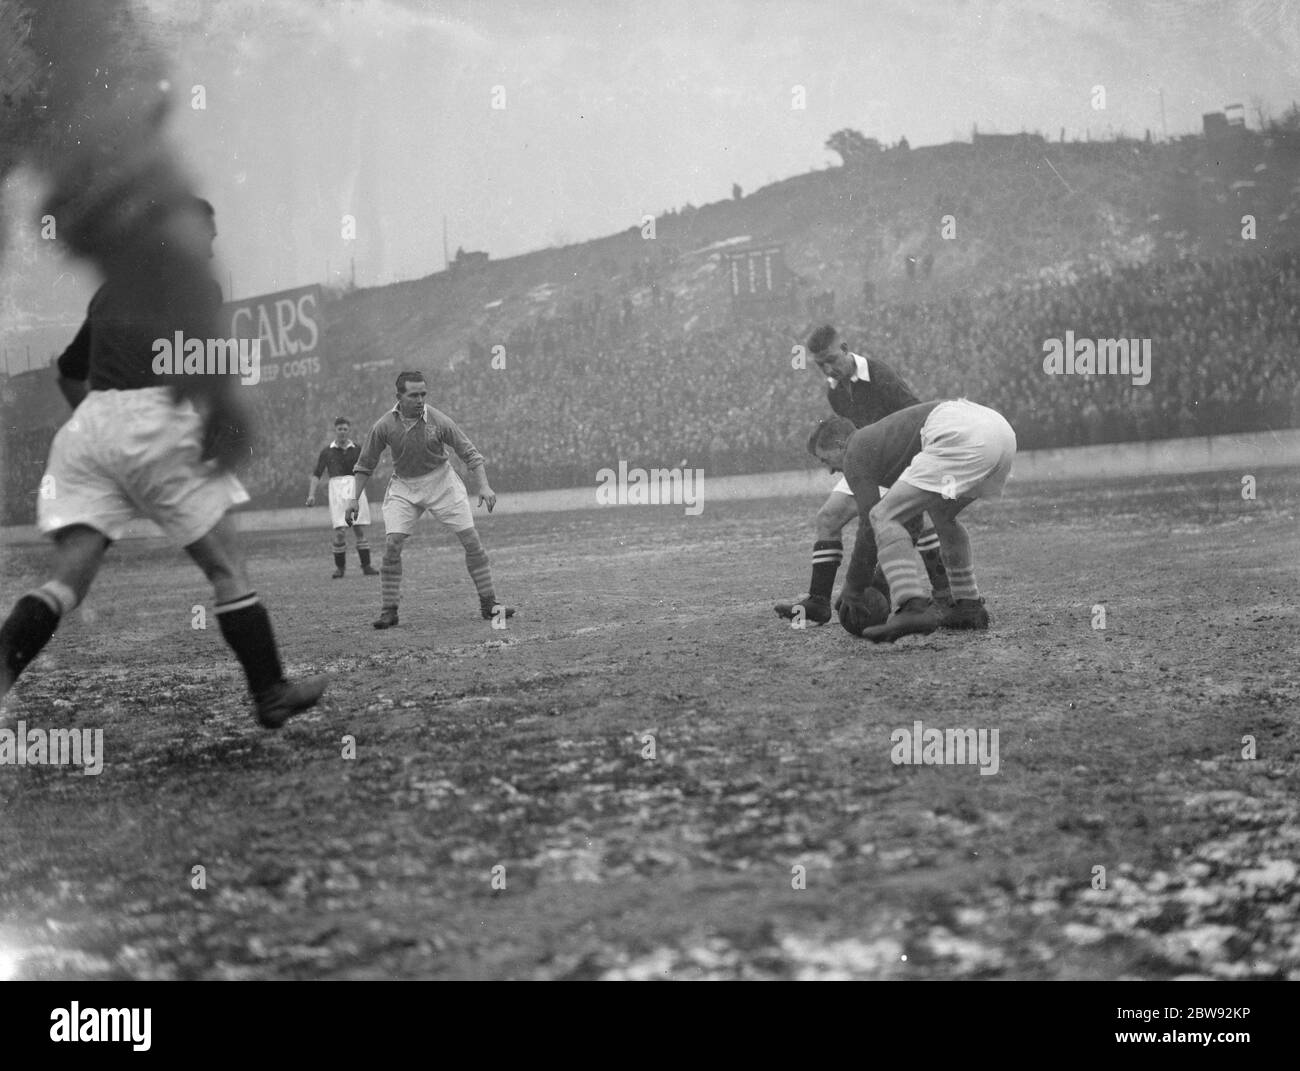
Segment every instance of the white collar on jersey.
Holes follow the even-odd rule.
[[[407,418],[403,416],[400,410],[400,403],[396,403],[390,412],[396,414],[400,420],[406,421],[407,420],[417,421],[422,418],[427,420],[430,407],[427,403],[424,405],[422,413],[420,417],[412,418]]]
[[[849,353],[855,364],[855,372],[850,377],[848,382],[852,383],[861,381],[870,382],[868,361],[863,357],[854,353]],[[838,385],[839,381],[832,377],[827,377],[828,385],[833,388]]]
[[[331,441],[330,447],[333,448],[345,450],[356,447],[354,446],[356,445],[350,438],[346,443],[341,446],[336,441]]]

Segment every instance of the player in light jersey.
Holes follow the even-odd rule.
[[[427,389],[423,373],[409,371],[400,373],[396,381],[397,404],[372,427],[355,467],[355,498],[347,505],[346,518],[350,524],[358,514],[359,498],[386,448],[392,452],[394,468],[382,505],[387,539],[381,566],[381,615],[373,624],[378,630],[397,626],[402,570],[401,556],[405,540],[412,534],[416,520],[427,510],[456,534],[464,549],[467,568],[477,590],[482,618],[502,624],[516,612],[496,602],[489,560],[476,529],[465,485],[451,464],[448,449],[454,450],[467,466],[479,503],[492,511],[498,498],[487,481],[485,459],[452,419],[426,403]]]

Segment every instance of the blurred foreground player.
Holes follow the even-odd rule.
[[[861,428],[921,401],[889,364],[875,357],[864,357],[850,351],[833,327],[827,324],[814,331],[807,341],[807,350],[827,381],[827,399],[834,413]],[[796,600],[775,604],[776,614],[790,620],[801,614],[804,620],[823,625],[832,617],[831,596],[843,555],[842,529],[859,514],[859,506],[847,480],[841,476],[816,515],[812,573],[808,594]],[[947,601],[947,587],[934,529],[918,516],[908,528],[922,554],[937,599]]]
[[[867,516],[860,525],[839,608],[841,622],[848,630],[876,642],[892,642],[907,634],[933,632],[936,628],[986,629],[990,619],[975,582],[969,536],[957,516],[976,499],[1000,496],[1017,450],[1014,430],[997,411],[962,399],[929,402],[907,408],[857,431],[843,418],[822,423],[812,442],[815,455],[829,465],[841,468]],[[941,611],[926,591],[924,570],[904,525],[927,511],[936,528],[953,602]],[[865,594],[878,562],[888,582],[892,611],[882,624],[870,624],[872,612]],[[882,485],[889,488],[882,498],[877,490]]]
[[[87,592],[109,547],[130,519],[147,516],[192,557],[213,584],[221,632],[244,668],[259,723],[271,729],[316,703],[327,685],[324,676],[289,684],[283,675],[270,621],[246,574],[227,509],[248,498],[232,469],[250,454],[248,426],[235,375],[161,375],[154,371],[155,341],[219,339],[220,290],[208,270],[214,229],[209,205],[194,197],[162,135],[168,91],[148,62],[137,67],[113,54],[114,37],[131,13],[122,3],[77,6],[55,0],[34,6],[29,46],[48,82],[43,88],[49,114],[44,122],[11,121],[9,128],[51,176],[51,190],[43,210],[55,219],[60,240],[75,254],[91,260],[105,278],[81,330],[59,362],[60,386],[75,412],[54,438],[38,504],[38,526],[55,541],[50,580],[18,600],[0,630],[0,696],[5,694]],[[137,40],[130,57],[148,53]]]
[[[464,549],[467,569],[479,595],[481,617],[496,622],[512,617],[515,609],[497,604],[489,560],[478,535],[465,486],[449,460],[448,447],[463,460],[476,487],[477,501],[491,512],[498,499],[487,480],[485,459],[451,418],[426,403],[427,387],[422,373],[407,370],[396,377],[396,405],[373,426],[355,468],[355,498],[347,505],[346,520],[351,524],[358,514],[358,501],[386,448],[392,452],[394,468],[382,505],[386,534],[385,550],[381,566],[381,615],[373,624],[378,630],[397,626],[402,568],[402,548],[422,513],[430,511],[441,524],[456,534]]]
[[[333,533],[332,550],[335,568],[331,578],[338,579],[344,577],[346,569],[347,504],[356,496],[359,501],[359,512],[352,524],[358,556],[364,575],[378,575],[378,571],[372,567],[370,547],[365,532],[370,523],[369,505],[364,495],[355,495],[353,468],[360,456],[360,449],[350,438],[350,423],[346,417],[337,417],[334,423],[335,438],[320,452],[310,483],[305,506],[312,507],[316,504],[316,490],[321,477],[328,474],[328,502]]]

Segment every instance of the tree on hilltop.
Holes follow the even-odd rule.
[[[877,139],[866,137],[859,131],[847,127],[831,134],[825,144],[826,148],[840,155],[844,166],[864,162],[881,151],[881,145]]]

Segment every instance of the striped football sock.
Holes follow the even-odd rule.
[[[826,601],[830,600],[836,576],[842,562],[843,554],[843,544],[839,539],[818,541],[814,542],[812,574],[809,587],[809,593],[811,597]]]
[[[948,575],[951,593],[954,599],[968,599],[973,600],[979,598],[979,591],[975,581],[973,567],[969,565],[961,569],[948,568]]]
[[[953,525],[952,535],[947,545],[942,548],[943,559],[947,574],[952,597],[956,599],[977,599],[980,595],[974,578],[973,559],[968,534],[960,522]]]
[[[495,603],[494,589],[488,556],[476,532],[467,537],[463,537],[467,570],[474,583],[481,603]]]
[[[921,578],[923,571],[917,553],[910,536],[902,526],[897,524],[885,524],[875,532],[878,551],[878,560],[889,586],[893,609],[897,610],[914,598],[926,599],[928,594]]]
[[[386,548],[381,563],[381,609],[396,609],[398,605],[402,575],[402,564],[400,552],[396,552],[391,549]]]

